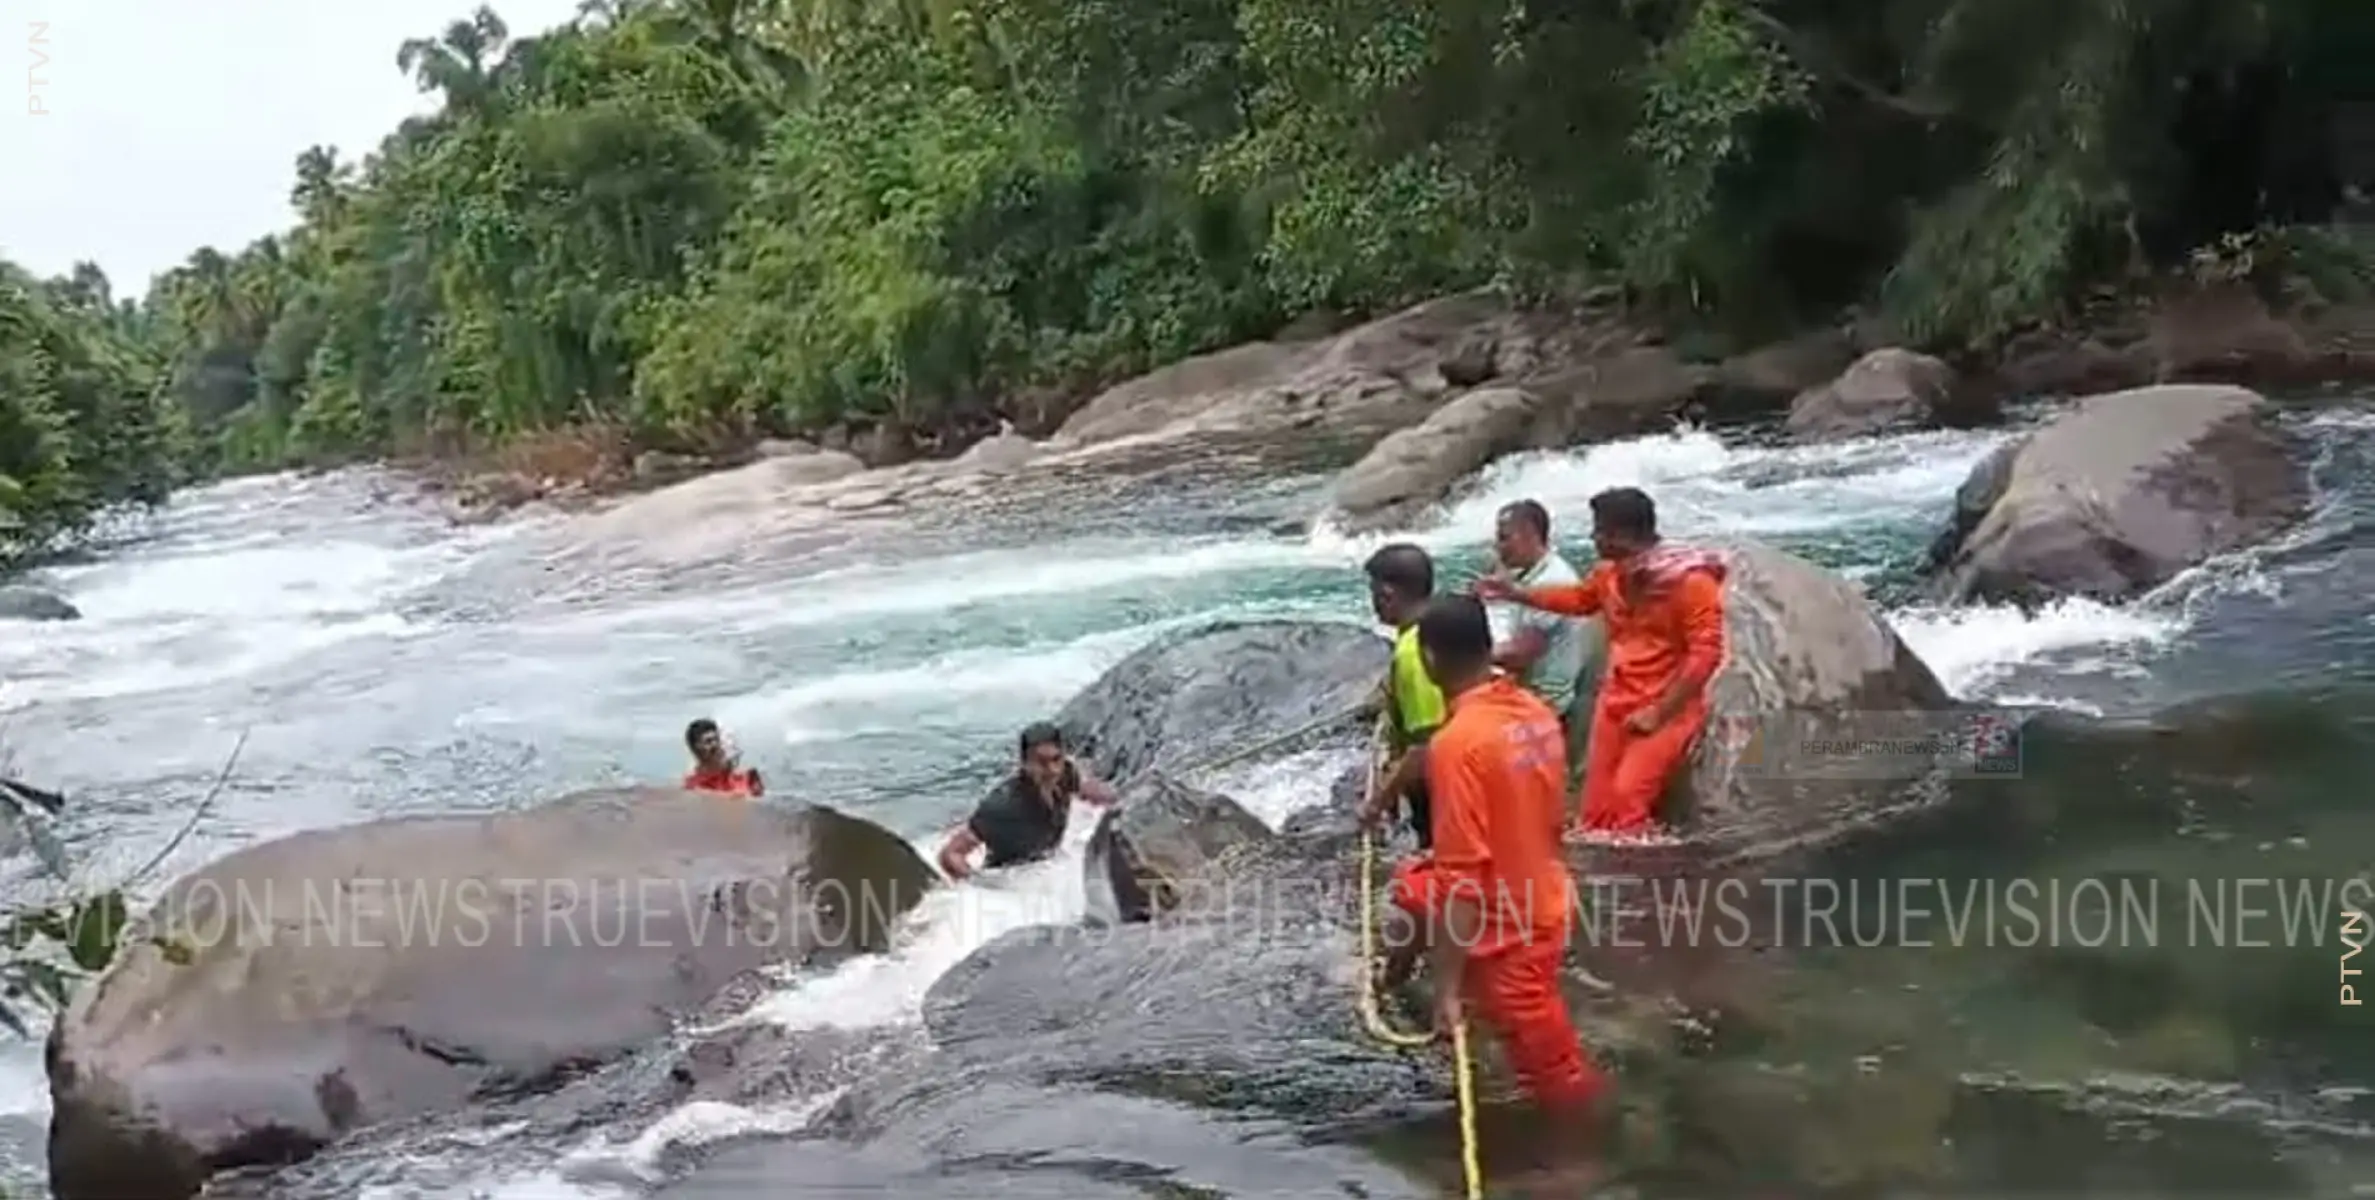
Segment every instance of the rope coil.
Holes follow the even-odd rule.
[[[1394,1047],[1417,1048],[1437,1041],[1435,1033],[1398,1030],[1384,1017],[1376,972],[1381,957],[1378,938],[1377,833],[1365,828],[1361,835],[1360,896],[1360,937],[1357,1006],[1365,1031],[1377,1041]],[[1454,1062],[1466,1200],[1483,1200],[1483,1179],[1476,1125],[1472,1056],[1469,1047],[1467,1023],[1463,1021],[1453,1028],[1451,1037]],[[1373,793],[1384,752],[1384,723],[1382,717],[1373,738],[1366,766],[1363,796]],[[1459,987],[1461,980],[1437,980],[1436,987]]]

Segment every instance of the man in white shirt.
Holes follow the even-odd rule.
[[[1495,649],[1494,662],[1559,713],[1567,733],[1571,776],[1580,775],[1599,671],[1605,655],[1605,637],[1598,620],[1568,617],[1512,604],[1501,608],[1505,632]],[[1580,576],[1550,545],[1550,517],[1544,506],[1534,500],[1520,500],[1504,506],[1497,515],[1495,544],[1500,576],[1521,589],[1580,582]]]

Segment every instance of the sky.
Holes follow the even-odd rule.
[[[315,143],[337,146],[342,160],[359,158],[407,116],[434,107],[396,67],[397,48],[409,37],[430,36],[477,7],[471,0],[0,0],[0,225],[0,255],[42,276],[63,274],[81,259],[99,263],[121,297],[138,297],[152,278],[206,244],[228,252],[296,223],[289,197],[297,154]],[[579,0],[497,0],[491,6],[518,37],[570,20]]]

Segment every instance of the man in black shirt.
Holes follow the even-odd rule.
[[[1115,803],[1116,791],[1084,770],[1067,754],[1061,731],[1051,723],[1038,722],[1023,730],[1019,739],[1020,761],[1016,771],[983,800],[965,824],[953,833],[939,855],[939,866],[949,878],[960,881],[973,873],[971,859],[976,850],[986,850],[985,870],[1038,860],[1054,852],[1063,839],[1072,801],[1077,798],[1098,807]]]

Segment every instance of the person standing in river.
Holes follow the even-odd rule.
[[[1423,854],[1432,844],[1432,828],[1425,760],[1427,742],[1446,717],[1445,697],[1424,668],[1417,635],[1418,623],[1433,596],[1434,568],[1428,552],[1413,544],[1397,543],[1380,548],[1364,563],[1373,614],[1395,632],[1389,670],[1380,690],[1387,719],[1390,763],[1378,771],[1363,805],[1388,809],[1407,802],[1410,828]]]
[[[1629,487],[1606,490],[1591,498],[1594,542],[1601,561],[1580,584],[1526,589],[1492,577],[1477,581],[1475,595],[1570,616],[1599,616],[1606,622],[1609,658],[1589,733],[1581,826],[1589,832],[1631,834],[1652,828],[1658,803],[1687,763],[1708,718],[1706,688],[1725,658],[1725,563],[1714,553],[1664,543],[1658,532],[1654,502],[1642,491]]]
[[[723,734],[715,721],[709,718],[699,718],[689,723],[685,735],[687,746],[694,759],[693,770],[685,776],[681,786],[687,790],[736,796],[747,799],[758,799],[764,795],[763,781],[757,769],[740,767],[738,757],[729,753],[725,746]]]
[[[1104,807],[1118,801],[1116,790],[1081,767],[1068,753],[1061,730],[1050,722],[1035,722],[1020,732],[1018,768],[982,801],[965,823],[953,832],[937,858],[941,870],[951,880],[962,880],[973,874],[972,856],[985,850],[985,870],[1040,860],[1053,853],[1064,837],[1073,799]]]
[[[1512,605],[1508,635],[1496,644],[1494,662],[1558,714],[1567,738],[1571,789],[1581,781],[1576,777],[1583,765],[1590,719],[1590,689],[1583,686],[1587,674],[1596,672],[1603,641],[1598,621]],[[1579,584],[1582,576],[1551,546],[1549,513],[1541,503],[1527,498],[1503,506],[1496,518],[1495,547],[1499,576],[1518,590]]]
[[[1605,1080],[1583,1055],[1559,981],[1572,923],[1574,888],[1560,840],[1567,802],[1565,735],[1555,713],[1538,698],[1493,668],[1493,635],[1481,602],[1455,595],[1431,603],[1415,625],[1428,674],[1448,699],[1448,717],[1429,742],[1425,768],[1433,801],[1433,852],[1396,867],[1392,900],[1418,923],[1434,983],[1438,1031],[1448,1036],[1472,1012],[1500,1040],[1519,1082],[1546,1112],[1587,1113],[1605,1090]],[[1387,807],[1372,802],[1361,815],[1365,825],[1383,821]]]

